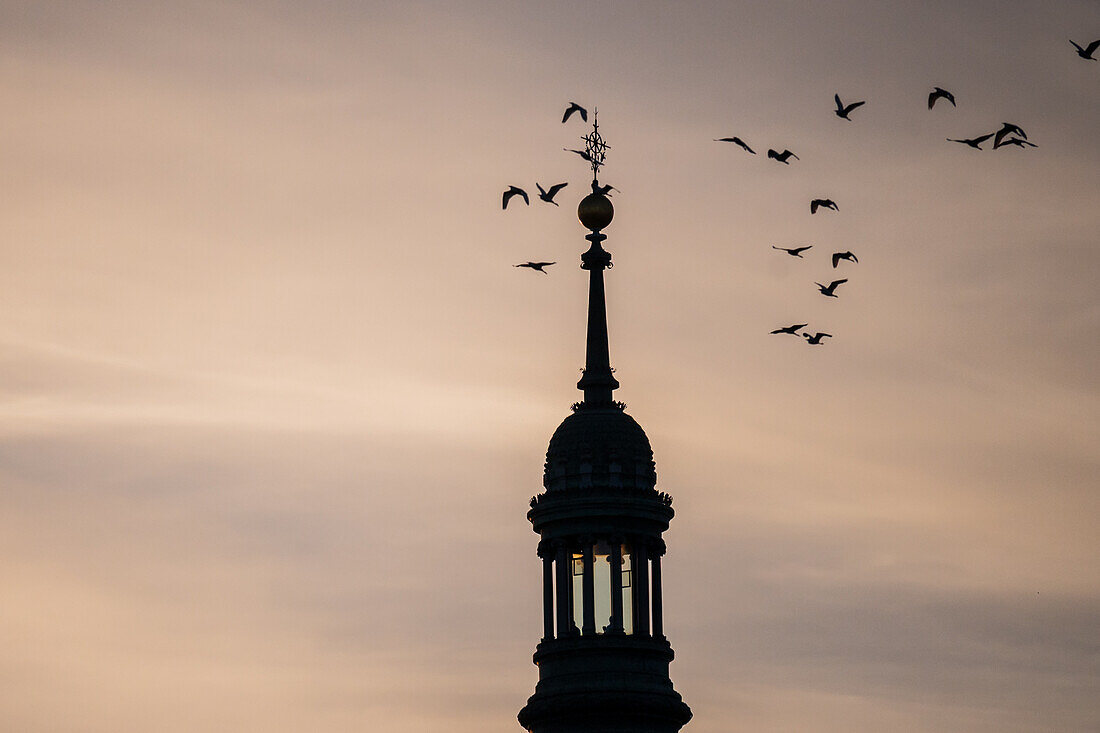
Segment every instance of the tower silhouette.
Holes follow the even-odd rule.
[[[662,536],[673,516],[670,495],[657,491],[652,449],[643,429],[612,396],[619,385],[610,366],[603,272],[612,266],[601,231],[610,224],[615,210],[595,178],[604,155],[597,129],[586,140],[594,159],[592,192],[579,203],[578,214],[591,246],[582,256],[582,268],[590,272],[590,285],[585,369],[577,386],[585,394],[551,437],[544,467],[544,492],[532,498],[528,518],[540,538],[537,551],[543,566],[543,636],[533,656],[540,673],[535,691],[518,715],[520,724],[531,733],[676,733],[692,716],[668,676],[674,652],[664,635],[661,560],[666,548]]]

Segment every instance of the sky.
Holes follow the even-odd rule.
[[[1100,205],[1100,63],[1079,59],[1068,42],[1100,39],[1096,1],[756,2],[0,2],[0,631],[0,729],[30,733],[281,731],[509,732],[538,677],[530,656],[541,634],[540,567],[525,510],[540,486],[546,442],[578,396],[588,278],[578,267],[584,232],[574,216],[588,173],[575,155],[585,124],[559,120],[571,100],[598,110],[617,216],[606,232],[616,267],[607,274],[611,358],[627,408],[651,437],[661,489],[676,497],[664,567],[665,629],[677,654],[671,677],[695,714],[685,731],[996,733],[1100,730]],[[975,136],[1016,122],[1039,147],[972,150],[945,139]],[[557,202],[499,208],[502,190],[568,181]],[[834,335],[821,347],[768,331],[799,322]],[[868,102],[844,122],[832,114],[833,95]],[[933,85],[951,89],[959,104],[925,107]],[[813,283],[847,276],[836,300],[821,297]],[[511,267],[526,260],[556,260],[547,275]],[[789,147],[801,158],[784,167],[762,154]],[[754,146],[755,156],[713,139],[735,134]],[[840,211],[808,213],[815,197],[835,199]],[[842,249],[860,258],[833,270],[827,256]],[[801,261],[770,248],[814,244]]]

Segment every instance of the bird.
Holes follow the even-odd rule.
[[[954,139],[948,138],[947,141],[949,141],[961,143],[978,150],[982,150],[980,144],[985,141],[994,136],[994,132],[971,139]]]
[[[815,214],[818,208],[822,207],[838,211],[838,206],[830,199],[815,199],[811,201],[810,206],[811,214]]]
[[[847,278],[833,281],[827,286],[820,283],[814,283],[819,287],[820,293],[828,297],[839,297],[834,293],[835,289],[838,285],[848,282]]]
[[[622,192],[616,188],[609,184],[600,186],[594,186],[593,192],[601,194],[606,196],[610,196],[610,191]]]
[[[781,251],[785,252],[790,255],[795,257],[802,258],[802,254],[801,253],[811,248],[814,245],[810,245],[793,248],[785,248],[772,245],[772,248]]]
[[[503,193],[502,204],[502,209],[506,209],[511,198],[517,195],[521,197],[528,206],[529,204],[529,198],[527,193],[522,189],[515,186],[511,186]]]
[[[594,162],[591,156],[587,151],[572,149],[567,149],[563,148],[563,150],[574,153],[578,155],[587,162],[592,163]]]
[[[953,107],[956,106],[955,99],[952,93],[939,87],[934,87],[934,91],[928,95],[928,108],[930,111],[939,99],[945,99],[951,103]]]
[[[544,274],[548,274],[543,268],[557,263],[555,262],[528,262],[514,265],[514,267],[520,267],[529,268],[543,273]]]
[[[807,341],[808,345],[822,345],[823,343],[821,339],[827,337],[832,337],[832,335],[827,333],[819,332],[813,335],[806,333],[801,334]]]
[[[865,101],[860,101],[852,103],[846,106],[843,104],[838,94],[834,94],[834,98],[836,106],[835,114],[840,118],[851,121],[848,115],[855,109],[865,104]]]
[[[798,156],[789,150],[785,149],[782,153],[779,153],[773,149],[768,149],[767,158],[776,160],[784,164],[789,165],[789,158],[799,159]]]
[[[552,186],[547,190],[543,189],[540,184],[536,182],[536,186],[539,191],[539,199],[557,206],[559,205],[552,199],[557,193],[559,191],[567,185],[567,183],[560,183]]]
[[[770,332],[772,334],[785,334],[798,335],[796,332],[801,328],[802,328],[809,324],[795,324],[790,326],[777,329]]]
[[[1100,40],[1093,41],[1083,48],[1071,39],[1070,42],[1076,49],[1077,55],[1086,60],[1098,60],[1092,55],[1100,46]]]
[[[715,139],[715,141],[734,143],[746,151],[751,154],[756,154],[743,140],[738,137],[726,137],[728,138]]]
[[[994,142],[994,148],[1000,145],[1002,140],[1009,134],[1014,134],[1025,140],[1027,139],[1026,133],[1018,126],[1012,123],[1005,122],[1000,130],[995,133]]]
[[[566,109],[562,119],[563,124],[568,120],[573,113],[579,113],[582,121],[587,122],[587,110],[574,102],[571,102],[570,106]]]
[[[1021,148],[1025,146],[1038,147],[1037,145],[1028,141],[1016,137],[1012,137],[1001,141],[998,145],[996,142],[993,149],[1009,145],[1015,145]]]
[[[853,262],[858,263],[858,260],[854,254],[848,250],[844,252],[836,252],[832,254],[832,265],[834,269],[838,266],[838,262],[843,259]]]

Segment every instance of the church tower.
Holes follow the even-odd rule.
[[[591,247],[581,255],[581,268],[589,271],[590,282],[585,369],[577,386],[585,394],[553,434],[548,447],[543,477],[544,492],[532,498],[528,518],[540,538],[537,551],[543,567],[543,636],[533,656],[540,675],[535,691],[519,714],[519,723],[530,733],[676,733],[691,717],[691,711],[673,687],[668,671],[674,653],[664,634],[661,559],[666,550],[662,536],[674,514],[670,495],[657,491],[653,452],[644,430],[612,396],[619,385],[610,366],[603,271],[612,267],[611,254],[602,247],[603,231],[612,221],[614,208],[596,180],[607,147],[594,123],[585,152],[593,167],[592,193],[582,200],[577,211]]]

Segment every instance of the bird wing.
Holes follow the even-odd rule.
[[[856,108],[865,104],[865,101],[859,101],[848,105],[844,110],[845,115],[850,112]]]
[[[811,214],[815,214],[817,209],[820,205],[820,202],[817,200],[811,200],[810,206]]]
[[[838,263],[841,257],[841,253],[834,253],[832,256],[832,267],[835,269],[838,265]]]
[[[824,206],[831,208],[838,211],[838,207],[835,202],[830,199],[828,199],[823,202]]]
[[[995,135],[995,133],[988,133],[990,134],[983,135],[973,139],[972,141],[976,144],[979,144],[987,140]]]
[[[847,252],[848,258],[852,261],[858,264],[858,260],[856,256],[852,253],[851,252]]]
[[[935,92],[930,93],[928,97],[928,108],[929,110],[933,109],[934,104],[939,97],[940,96],[938,91],[933,91]]]
[[[542,267],[549,266],[557,263],[555,262],[539,262],[535,263],[531,263],[532,265],[533,266],[538,267]]]
[[[800,253],[806,251],[811,248],[812,248],[812,245],[808,245],[810,246],[806,246],[795,248],[789,251],[791,251],[796,253]]]
[[[838,94],[834,94],[834,99],[837,111],[843,114],[844,112],[844,107]]]
[[[842,279],[836,280],[831,282],[829,289],[833,289],[840,284],[846,283],[849,279]]]
[[[1074,41],[1071,39],[1069,39],[1069,42],[1076,48],[1078,52],[1085,53],[1086,53],[1086,50],[1079,45]]]
[[[743,141],[738,138],[734,138],[734,142],[748,152],[752,154],[756,154],[754,150],[752,150],[750,146]]]
[[[790,156],[796,158],[794,159],[799,159],[797,155],[796,155],[792,152],[786,149],[785,153]]]
[[[819,332],[816,334],[816,338],[819,339],[826,337],[832,337],[832,335],[827,333]]]
[[[773,149],[769,149],[767,153],[767,157],[770,159],[778,159],[778,152]]]
[[[1088,44],[1088,45],[1084,50],[1086,54],[1091,56],[1093,52],[1100,48],[1100,39],[1098,39]]]
[[[547,192],[540,184],[536,182],[536,186],[540,194],[540,196],[546,196]]]
[[[551,186],[547,193],[549,197],[553,197],[560,190],[568,185],[566,181],[565,183],[561,183]]]

